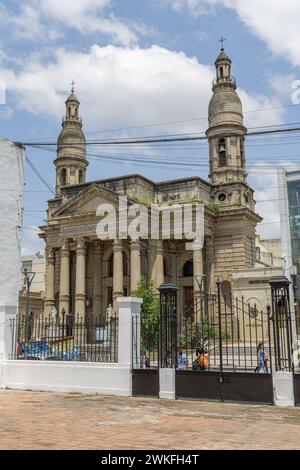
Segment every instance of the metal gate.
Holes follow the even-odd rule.
[[[133,354],[133,396],[159,396],[159,368],[169,368],[174,370],[175,376],[176,399],[195,399],[274,404],[272,370],[294,372],[295,395],[296,404],[300,405],[300,370],[295,370],[295,360],[299,362],[298,352],[292,347],[297,329],[292,323],[289,294],[289,281],[285,278],[274,278],[269,282],[272,295],[272,304],[261,311],[255,304],[248,304],[241,298],[235,298],[221,291],[221,285],[218,281],[215,293],[200,293],[194,300],[193,305],[180,312],[177,306],[177,287],[166,283],[160,287],[160,314],[156,322],[143,324],[137,316],[134,320],[133,327],[135,338],[142,338],[134,341]]]
[[[300,344],[299,313],[297,310],[292,312],[290,297],[290,282],[287,278],[281,277],[274,277],[270,282],[272,293],[272,315],[274,335],[274,356],[275,370],[293,373],[294,383],[294,393],[295,405],[300,406]]]
[[[199,399],[264,403],[273,403],[273,390],[271,370],[272,346],[270,311],[263,312],[258,310],[256,305],[245,304],[242,299],[233,299],[231,295],[222,295],[220,283],[217,283],[217,289],[215,294],[204,293],[195,298],[193,306],[183,315],[177,311],[175,300],[176,296],[176,288],[168,286],[161,290],[161,367],[176,368],[176,398]]]
[[[132,356],[133,367],[132,368],[132,392],[133,396],[155,397],[159,397],[159,354],[158,350],[159,338],[159,315],[157,311],[157,318],[152,321],[145,321],[144,317],[135,315],[132,320],[133,345]]]

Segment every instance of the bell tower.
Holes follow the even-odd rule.
[[[215,63],[216,71],[216,77],[213,82],[213,93],[209,106],[209,127],[206,133],[208,139],[210,155],[210,171],[209,178],[211,186],[211,201],[219,208],[216,212],[214,225],[215,275],[227,286],[232,282],[232,270],[254,268],[256,259],[255,240],[257,223],[261,222],[261,218],[255,211],[254,191],[247,182],[246,161],[244,148],[247,131],[244,124],[242,104],[237,92],[237,85],[232,73],[232,61],[226,54],[223,45]]]
[[[209,106],[209,128],[206,133],[208,139],[210,151],[210,171],[209,178],[212,185],[233,182],[246,182],[247,178],[244,146],[247,130],[244,126],[242,104],[240,99],[236,91],[237,86],[234,78],[231,72],[232,64],[231,60],[225,52],[222,43],[222,49],[215,63],[216,71],[216,77],[213,82],[213,94]]]
[[[88,165],[88,162],[86,158],[86,141],[85,136],[82,130],[82,119],[79,115],[80,102],[74,93],[74,83],[73,81],[71,93],[66,102],[66,113],[62,121],[62,129],[57,141],[57,158],[54,163],[56,167],[56,195],[60,196],[62,187],[67,186],[80,184],[86,182],[86,173]]]

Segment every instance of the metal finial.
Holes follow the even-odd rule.
[[[71,89],[71,93],[74,93],[75,89],[74,87],[75,85],[74,79],[71,84],[72,88]]]
[[[221,51],[224,51],[224,42],[226,41],[226,37],[225,39],[222,35],[221,37],[222,38],[218,41],[222,44]]]

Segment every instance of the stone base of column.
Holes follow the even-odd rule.
[[[85,301],[86,303],[86,296],[77,294],[76,296],[75,294],[75,318],[79,317],[79,321],[81,319],[85,320],[86,308]]]
[[[175,400],[176,398],[175,380],[176,378],[176,370],[174,369],[169,369],[165,368],[167,369],[160,369],[159,372],[159,382],[160,388],[159,397],[162,399],[166,399]]]
[[[123,292],[114,292],[113,295],[113,309],[115,313],[118,313],[119,311],[119,303],[117,301],[118,298],[123,298],[124,294]]]
[[[275,405],[282,406],[295,406],[294,389],[294,379],[293,374],[294,373],[290,372],[279,371],[274,373],[274,399]]]
[[[55,301],[54,299],[52,300],[45,300],[44,307],[44,312],[46,315],[50,315],[54,306],[55,306]]]
[[[66,314],[69,314],[70,302],[70,296],[60,296],[59,303],[59,313],[58,311],[59,316],[61,316],[63,311],[64,310]]]

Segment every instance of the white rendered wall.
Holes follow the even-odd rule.
[[[4,365],[2,373],[2,387],[10,389],[40,391],[58,392],[63,393],[83,393],[122,396],[131,396],[132,385],[131,368],[114,364],[88,363],[66,363],[35,361],[7,361]]]
[[[0,316],[5,312],[8,314],[16,314],[18,303],[18,296],[20,281],[21,232],[23,202],[24,180],[24,149],[7,140],[0,138],[0,160],[1,164],[0,179],[0,218],[1,222],[0,229]]]
[[[6,360],[3,356],[0,360],[0,387],[12,389],[69,393],[93,393],[120,396],[132,396],[132,353],[134,349],[134,338],[140,345],[140,331],[135,331],[133,319],[140,323],[139,318],[143,299],[135,298],[117,298],[119,309],[118,363],[111,364],[74,362]],[[5,315],[2,315],[3,323],[0,316],[0,342],[2,336],[8,353],[11,342],[11,329],[5,320]]]

